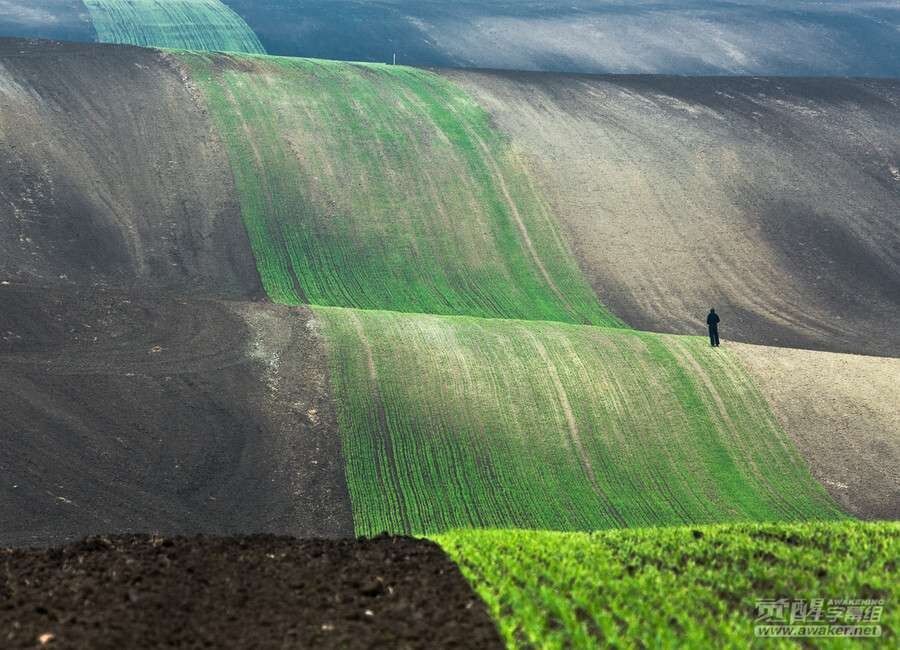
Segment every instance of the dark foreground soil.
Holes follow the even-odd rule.
[[[478,648],[501,647],[499,636],[485,608],[456,567],[435,544],[419,539],[382,537],[370,540],[323,541],[267,536],[224,538],[168,538],[134,536],[91,539],[51,550],[0,550],[0,645],[4,648],[202,648]]]

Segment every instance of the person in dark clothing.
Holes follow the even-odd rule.
[[[715,310],[711,308],[706,320],[708,327],[711,346],[718,347],[720,343],[718,331],[718,326],[720,319]]]

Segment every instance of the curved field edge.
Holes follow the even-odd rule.
[[[460,530],[430,537],[444,548],[489,607],[508,648],[691,647],[798,647],[793,641],[755,638],[758,600],[780,601],[790,616],[793,601],[821,600],[823,623],[835,614],[837,624],[880,624],[879,646],[891,647],[900,628],[900,584],[896,579],[896,563],[900,553],[900,522],[847,522],[746,524],[572,533],[518,530]],[[830,604],[829,600],[858,599],[884,602],[854,609]],[[846,647],[857,640],[816,639],[816,647]]]
[[[99,42],[128,44],[147,47],[160,47],[220,51],[229,51],[261,54],[265,51],[256,35],[238,14],[219,0],[82,0],[89,11]]]
[[[493,127],[486,112],[456,85],[431,72],[406,67],[270,57],[218,56],[182,52],[177,55],[187,64],[225,141],[240,199],[242,213],[265,290],[275,302],[505,318],[537,319],[619,326],[623,323],[602,307],[577,265],[549,209],[520,156]]]
[[[844,516],[811,473],[775,420],[741,363],[725,350],[711,348],[701,339],[535,321],[515,321],[314,307],[325,338],[357,534],[399,533],[428,534],[461,527],[579,530],[737,521],[836,519]]]
[[[900,80],[729,77],[583,76],[442,70],[489,111],[494,124],[526,155],[587,277],[608,308],[637,329],[685,334],[704,333],[703,316],[712,305],[723,315],[722,334],[729,341],[900,357],[900,330],[894,325],[900,309],[900,235],[895,216],[900,213],[900,134]]]
[[[900,465],[900,358],[886,358],[738,344],[728,344],[729,350],[740,359],[766,399],[777,419],[808,463],[812,474],[844,510],[855,517],[866,520],[900,520],[900,476],[896,470]]]

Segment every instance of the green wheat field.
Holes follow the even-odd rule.
[[[100,42],[121,43],[135,45],[217,51],[230,51],[262,54],[264,50],[255,34],[239,16],[219,0],[83,0],[86,6]]]

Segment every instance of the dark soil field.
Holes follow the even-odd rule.
[[[0,287],[0,545],[56,544],[99,531],[226,534],[260,532],[329,537],[353,534],[333,406],[327,394],[326,366],[318,335],[308,328],[310,313],[303,308],[179,298],[171,295],[129,294],[113,290],[39,290],[18,286]]]
[[[0,550],[0,646],[10,649],[39,647],[108,649],[137,648],[211,648],[240,650],[278,648],[484,648],[503,647],[497,631],[484,606],[453,563],[436,544],[423,540],[383,537],[370,540],[322,541],[260,536],[229,538],[170,538],[140,536],[95,538],[48,550]]]
[[[0,193],[4,218],[0,222],[0,280],[42,285],[61,284],[156,287],[186,291],[192,294],[257,298],[262,292],[240,214],[227,157],[217,135],[178,66],[161,52],[128,47],[0,40],[0,132]]]

